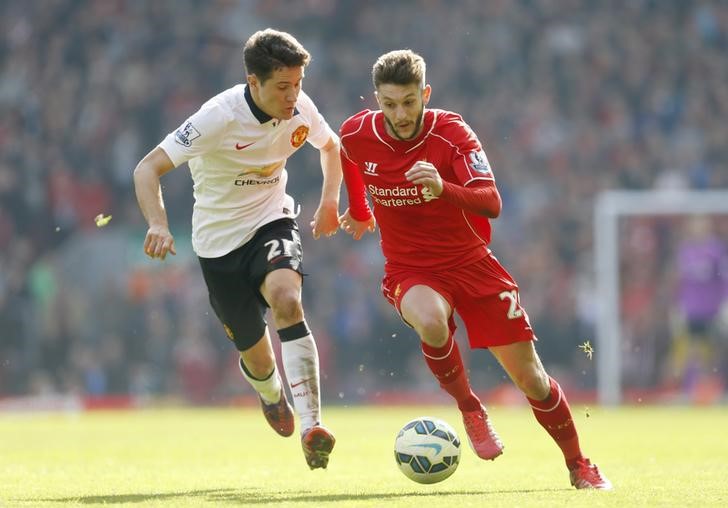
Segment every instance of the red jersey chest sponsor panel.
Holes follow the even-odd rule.
[[[487,218],[469,213],[432,195],[425,187],[408,182],[404,174],[418,161],[428,161],[436,167],[442,179],[460,185],[478,185],[494,178],[484,157],[477,159],[483,150],[474,134],[458,115],[440,110],[426,110],[423,119],[423,132],[413,140],[402,141],[393,138],[386,133],[382,112],[364,111],[350,118],[342,125],[341,136],[345,165],[356,165],[371,201],[380,232],[382,248],[388,268],[404,268],[436,270],[474,262],[487,256],[491,230]],[[474,163],[477,160],[485,160],[483,164]]]

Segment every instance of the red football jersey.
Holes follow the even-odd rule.
[[[386,132],[383,114],[379,111],[365,110],[347,119],[340,129],[342,151],[341,156],[352,216],[359,221],[368,217],[365,190],[373,203],[373,212],[379,226],[382,249],[388,268],[403,268],[435,270],[445,270],[453,266],[463,266],[487,256],[491,233],[490,223],[486,217],[473,214],[434,196],[406,180],[404,174],[418,161],[427,161],[436,167],[443,180],[462,186],[487,185],[494,177],[485,154],[475,134],[457,113],[436,109],[426,109],[423,118],[423,130],[415,139],[404,141],[394,138]]]

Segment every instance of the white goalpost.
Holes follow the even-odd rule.
[[[669,190],[625,191],[611,190],[602,192],[597,196],[594,213],[594,265],[596,276],[596,294],[598,300],[596,330],[597,389],[599,402],[606,405],[620,404],[622,391],[621,325],[619,309],[620,282],[619,259],[619,219],[632,216],[715,214],[728,214],[728,190]]]

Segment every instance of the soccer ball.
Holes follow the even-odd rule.
[[[459,439],[454,429],[447,423],[437,418],[431,417],[419,417],[407,423],[399,432],[395,440],[394,453],[396,462],[403,474],[413,481],[424,484],[436,483],[446,479],[454,473],[458,466],[461,452]]]

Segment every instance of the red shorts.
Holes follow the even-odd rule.
[[[382,291],[385,297],[401,316],[400,307],[401,300],[410,288],[416,285],[425,285],[439,293],[460,316],[466,327],[470,347],[474,349],[505,345],[525,341],[536,340],[526,312],[520,305],[518,287],[511,275],[504,269],[493,255],[489,255],[476,263],[439,272],[420,272],[408,270],[388,269],[382,282]],[[449,320],[450,331],[454,333],[456,327],[453,314]]]

